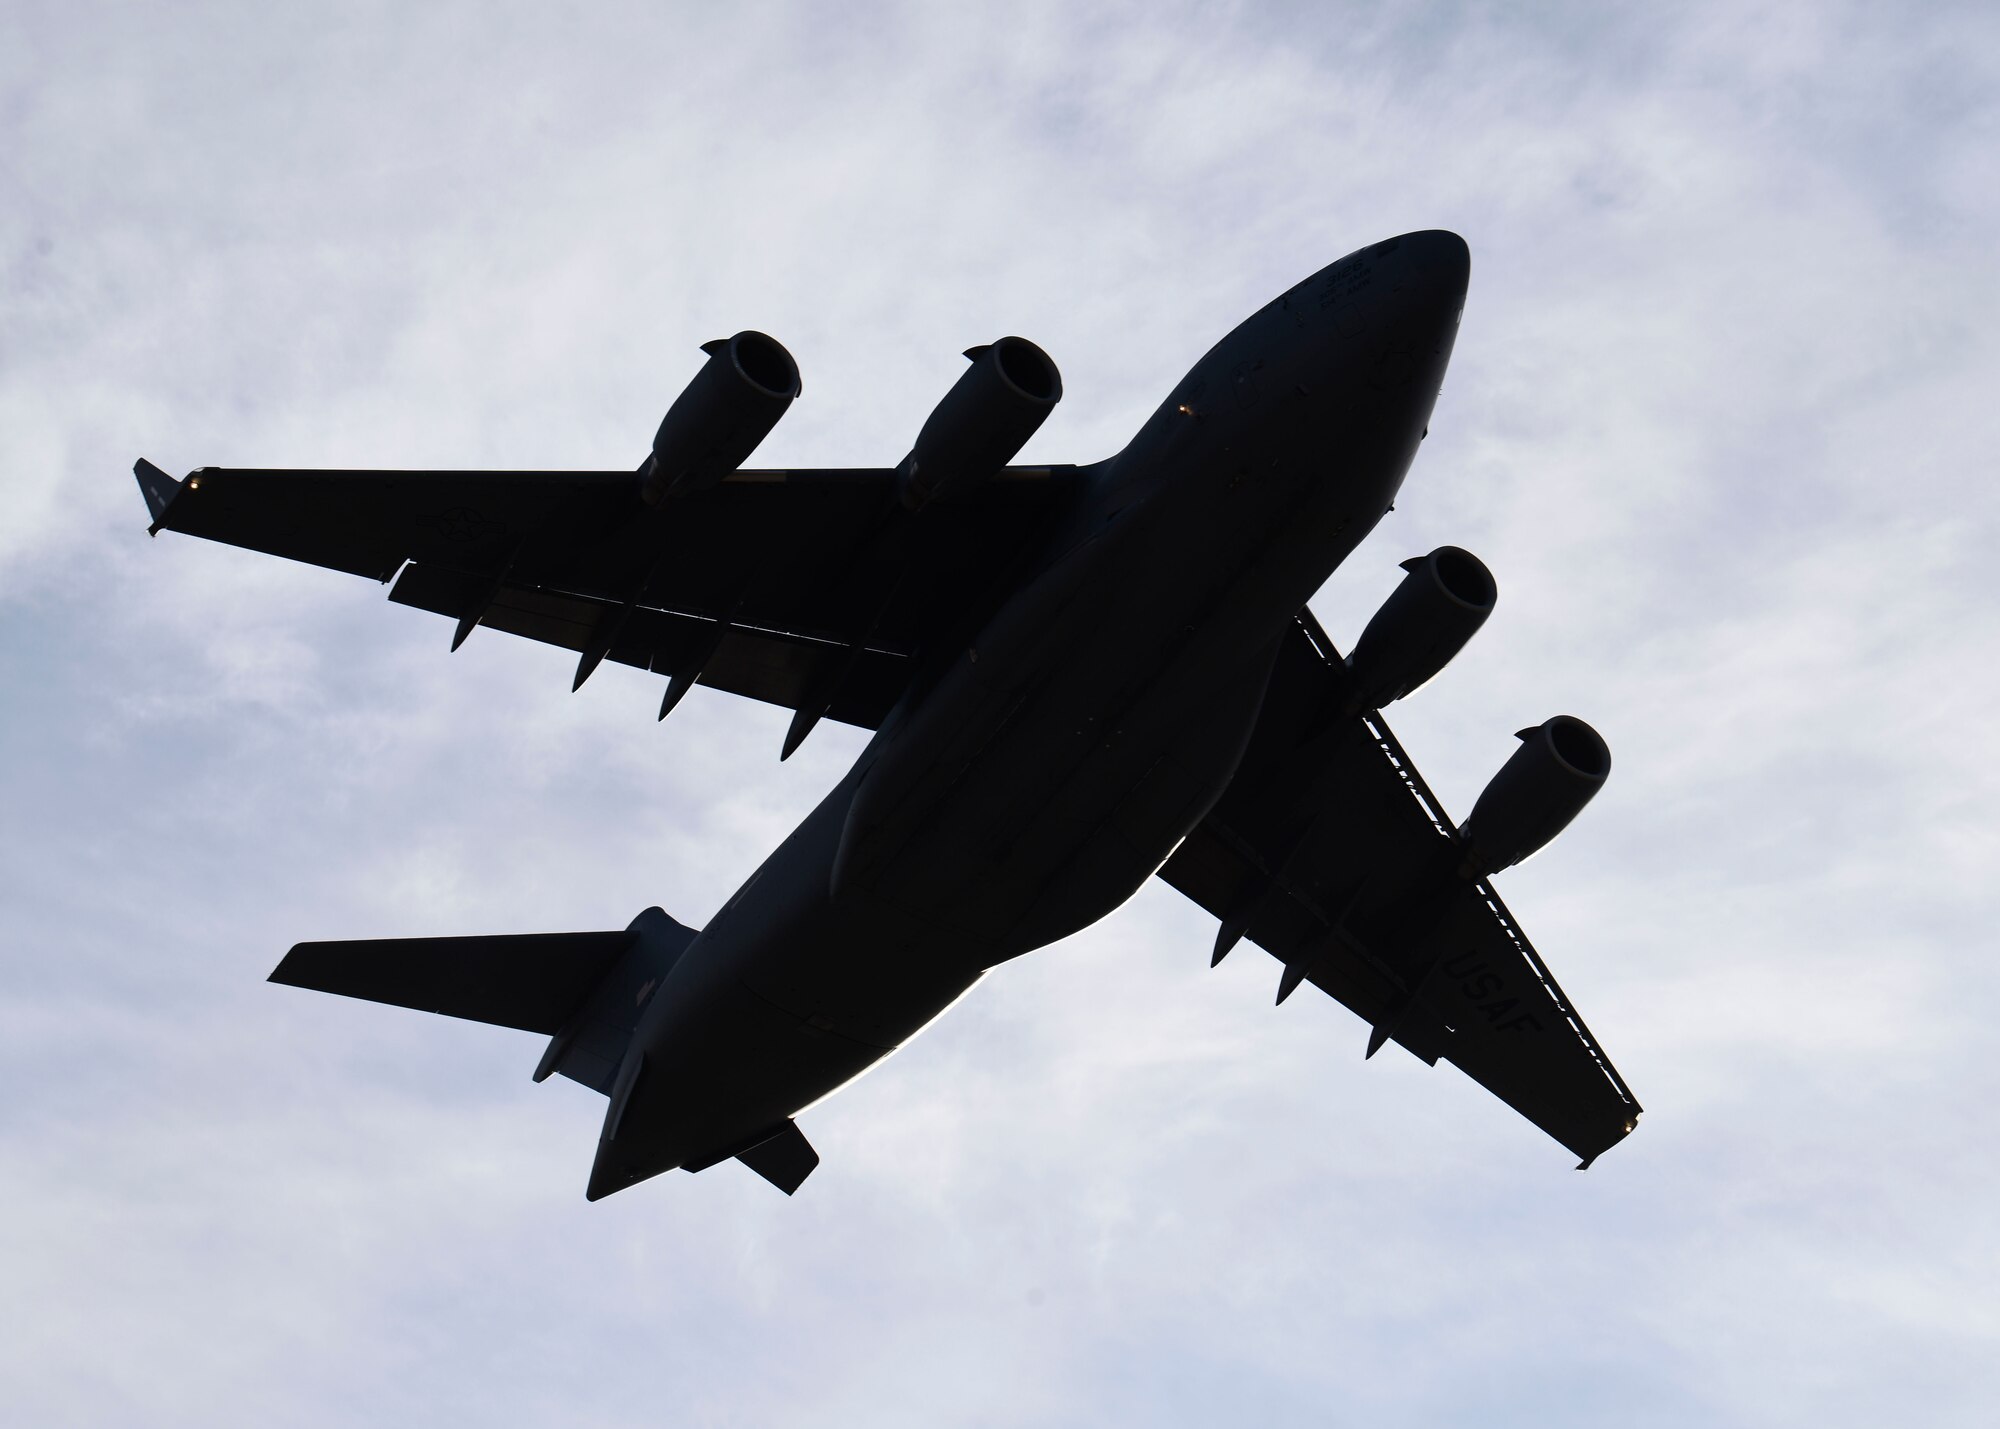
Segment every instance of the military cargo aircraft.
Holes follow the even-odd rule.
[[[1392,1040],[1430,1064],[1449,1060],[1582,1159],[1583,1166],[1633,1130],[1640,1107],[1492,887],[1490,876],[1536,851],[1572,819],[1607,777],[1609,750],[1582,720],[1560,715],[1528,730],[1461,826],[1449,819],[1378,712],[1437,674],[1493,609],[1497,586],[1480,560],[1449,545],[1418,558],[1344,658],[1306,608],[1308,599],[1390,508],[1424,436],[1460,323],[1470,255],[1454,233],[1408,232],[1347,255],[1281,295],[1211,348],[1116,456],[1085,466],[1009,465],[1063,394],[1056,364],[1019,336],[981,346],[894,468],[763,471],[742,466],[801,391],[797,364],[776,340],[752,330],[712,343],[637,471],[196,470],[178,483],[143,459],[135,467],[152,525],[393,583],[389,599],[454,619],[453,650],[481,625],[577,651],[575,688],[606,658],[663,676],[662,718],[697,684],[791,709],[783,759],[825,718],[875,731],[850,772],[700,931],[650,907],[621,931],[299,943],[271,980],[516,1028],[548,1038],[534,1079],[560,1072],[609,1098],[586,1195],[594,1200],[665,1171],[740,1160],[790,1195],[819,1162],[793,1117],[901,1045],[998,964],[1090,926],[1157,874],[1220,920],[1212,963],[1247,937],[1279,961],[1278,1002],[1309,982],[1361,1017],[1369,1056]]]

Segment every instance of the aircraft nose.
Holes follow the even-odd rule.
[[[1447,230],[1428,230],[1403,234],[1378,246],[1381,280],[1388,288],[1380,312],[1379,347],[1371,356],[1369,382],[1376,390],[1436,393],[1443,380],[1464,304],[1469,276],[1469,251],[1463,239]],[[1428,414],[1428,397],[1425,413],[1414,419],[1421,422]]]
[[[1468,285],[1470,261],[1469,247],[1460,236],[1447,230],[1427,230],[1400,235],[1398,248],[1427,283],[1442,296],[1462,299]]]

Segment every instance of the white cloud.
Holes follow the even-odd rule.
[[[4,664],[0,997],[1,1376],[22,1422],[417,1421],[963,1422],[1788,1423],[1981,1422],[2000,1330],[1983,1014],[1994,988],[1995,494],[1994,19],[1971,5],[1893,15],[1814,5],[1519,16],[1447,6],[606,9],[153,10],[17,7],[0,26],[0,659]],[[1502,888],[1650,1110],[1639,1134],[1586,1175],[1455,1072],[1360,1053],[1365,1029],[1323,1000],[1270,1008],[1276,968],[1248,947],[1207,974],[1208,921],[1159,886],[1093,932],[999,971],[936,1028],[808,1119],[826,1164],[791,1202],[733,1166],[581,1202],[601,1101],[569,1084],[528,1085],[534,1039],[269,987],[259,980],[294,939],[620,925],[648,902],[700,923],[836,778],[859,742],[826,728],[781,767],[782,714],[699,692],[659,728],[656,682],[609,667],[573,697],[564,656],[484,632],[447,658],[448,629],[359,582],[169,536],[147,543],[129,463],[632,466],[705,337],[762,326],[800,356],[807,396],[758,458],[780,466],[894,461],[972,342],[1020,331],[1053,352],[1070,395],[1029,454],[1083,460],[1114,450],[1203,348],[1272,293],[1361,242],[1436,224],[1472,241],[1473,296],[1437,421],[1396,513],[1315,603],[1349,641],[1408,553],[1462,540],[1493,563],[1504,595],[1489,632],[1393,722],[1452,811],[1463,813],[1520,725],[1571,708],[1609,735],[1619,764],[1603,800]]]

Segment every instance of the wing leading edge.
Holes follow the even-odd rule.
[[[1303,611],[1281,654],[1256,731],[1235,779],[1215,808],[1160,871],[1160,876],[1221,920],[1214,960],[1245,936],[1283,962],[1278,1000],[1308,980],[1371,1024],[1368,1056],[1392,1039],[1429,1063],[1449,1060],[1581,1158],[1583,1167],[1630,1132],[1642,1110],[1488,880],[1464,877],[1456,830],[1377,711],[1344,720],[1325,716],[1339,701],[1338,654],[1308,612]]]

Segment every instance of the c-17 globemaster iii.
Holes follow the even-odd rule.
[[[1404,564],[1407,575],[1343,659],[1305,606],[1391,506],[1425,434],[1460,321],[1470,260],[1459,236],[1432,230],[1388,239],[1342,258],[1272,301],[1209,350],[1117,455],[1085,467],[1008,465],[1062,395],[1058,369],[1035,344],[1010,336],[980,348],[893,469],[753,470],[741,466],[801,391],[796,363],[777,341],[749,330],[704,346],[709,359],[668,412],[639,471],[197,470],[178,483],[143,459],[135,468],[157,531],[179,531],[390,582],[390,599],[456,620],[452,649],[483,625],[578,651],[577,686],[606,658],[664,676],[663,718],[695,683],[793,709],[783,758],[825,717],[876,731],[849,773],[699,932],[652,907],[619,931],[298,944],[271,980],[528,1030],[548,1038],[535,1079],[559,1072],[609,1097],[587,1195],[593,1200],[664,1171],[739,1159],[790,1194],[818,1162],[792,1117],[894,1050],[997,965],[1091,925],[1157,874],[1220,919],[1213,962],[1246,937],[1279,959],[1278,1002],[1309,981],[1368,1023],[1367,1054],[1393,1040],[1427,1062],[1451,1061],[1588,1163],[1632,1130],[1640,1108],[1488,881],[1562,830],[1607,776],[1609,750],[1588,724],[1563,715],[1530,729],[1461,825],[1453,826],[1378,713],[1439,671],[1492,610],[1497,587],[1482,562],[1448,545]]]

